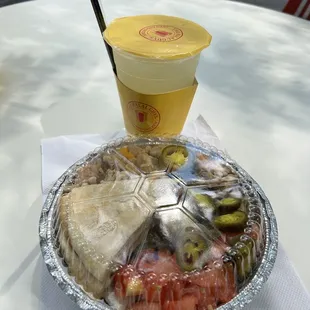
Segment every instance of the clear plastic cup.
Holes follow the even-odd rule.
[[[209,46],[212,37],[203,27],[193,22],[177,17],[161,15],[142,15],[138,16],[132,16],[116,19],[108,26],[103,35],[106,42],[112,47],[116,66],[117,76],[120,81],[130,89],[139,93],[146,94],[161,94],[178,90],[192,86],[194,82],[196,69],[198,64],[201,51]]]
[[[165,93],[191,86],[194,82],[196,70],[200,58],[200,54],[181,59],[161,59],[141,57],[123,51],[119,49],[113,49],[114,57],[117,70],[117,74],[120,81],[129,88],[139,93],[148,94],[158,94]]]
[[[198,83],[195,79],[195,74],[200,57],[201,51],[208,47],[212,38],[205,28],[191,21],[177,17],[161,15],[142,15],[138,16],[131,16],[115,19],[103,33],[104,40],[112,47],[116,69],[116,80],[123,112],[125,127],[129,134],[158,135],[175,135],[181,132],[197,88]]]

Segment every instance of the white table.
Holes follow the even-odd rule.
[[[261,184],[272,203],[279,222],[280,238],[306,286],[310,290],[309,248],[310,222],[309,193],[310,176],[310,23],[287,15],[255,7],[232,2],[197,0],[186,1],[174,0],[131,0],[132,10],[126,0],[105,0],[104,4],[108,20],[121,16],[154,12],[180,16],[194,20],[207,28],[214,37],[211,47],[203,53],[197,75],[200,85],[188,119],[194,119],[200,112],[215,130],[232,156]],[[0,218],[0,309],[6,310],[17,309],[29,310],[38,309],[40,284],[38,274],[42,268],[38,240],[38,221],[41,207],[40,168],[40,138],[65,134],[92,133],[118,130],[123,126],[119,101],[109,62],[89,1],[84,0],[52,1],[43,0],[25,3],[0,9],[0,195],[1,199]]]

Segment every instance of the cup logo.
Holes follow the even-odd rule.
[[[147,104],[135,101],[130,101],[128,104],[128,116],[131,123],[135,128],[142,132],[150,132],[155,129],[159,125],[160,121],[160,115],[158,111],[153,107]]]
[[[143,37],[149,40],[154,41],[163,42],[167,42],[174,41],[180,39],[183,35],[183,34],[182,30],[173,26],[165,25],[152,25],[142,28],[139,32],[139,34]]]
[[[134,111],[136,112],[137,120],[138,122],[143,123],[147,120],[147,113],[139,110]]]

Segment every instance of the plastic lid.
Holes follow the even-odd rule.
[[[213,309],[231,300],[247,282],[256,270],[264,245],[263,235],[264,225],[257,193],[242,181],[242,175],[218,152],[183,140],[171,139],[146,140],[133,138],[112,143],[98,151],[94,157],[81,164],[80,168],[73,171],[76,175],[66,187],[59,204],[59,217],[56,221],[59,225],[57,235],[59,239],[60,249],[72,277],[89,293],[97,299],[105,299],[115,309],[120,305],[129,309],[164,309],[171,300],[170,296],[174,296],[177,303],[177,308],[194,309],[208,305]],[[208,299],[197,299],[203,292]],[[161,302],[166,306],[161,308]]]
[[[114,20],[107,28],[104,33],[104,38],[113,48],[117,48],[129,53],[140,56],[149,58],[170,59],[177,59],[189,57],[198,54],[205,48],[209,46],[212,38],[210,34],[201,26],[193,22],[181,18],[162,15],[141,15],[121,18]]]

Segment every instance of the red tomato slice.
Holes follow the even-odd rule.
[[[180,273],[180,269],[176,261],[176,258],[167,251],[146,250],[142,252],[139,256],[137,263],[137,270],[142,271],[146,273],[154,273],[158,275],[168,274],[173,273]]]
[[[196,296],[192,295],[184,295],[181,300],[173,301],[175,300],[169,300],[164,303],[163,306],[162,310],[196,310],[198,305],[198,300]]]
[[[233,263],[227,263],[223,265],[222,277],[221,275],[221,277],[222,281],[220,289],[218,289],[218,298],[219,302],[223,303],[223,304],[228,302],[236,296],[237,294],[236,274]]]
[[[171,275],[166,285],[163,286],[161,291],[160,298],[161,304],[162,304],[167,300],[180,300],[183,295],[184,283],[180,276],[175,275]]]
[[[159,302],[161,298],[160,296],[161,296],[162,287],[166,285],[168,281],[165,279],[159,278],[159,276],[155,274],[151,273],[145,275],[144,281],[145,289],[145,299],[149,302]]]
[[[198,299],[198,303],[199,309],[204,310],[204,309],[208,310],[213,308],[215,309],[217,305],[216,297],[209,292],[208,288],[202,287],[196,285],[192,285],[187,287],[184,290],[184,294],[188,294],[193,295]]]
[[[207,270],[202,270],[198,272],[196,272],[190,275],[190,282],[193,286],[194,285],[205,288],[214,288],[216,284],[217,279],[217,275],[215,270],[213,269],[209,269]]]
[[[144,285],[146,293],[145,297],[148,302],[159,302],[162,304],[167,300],[177,300],[181,298],[183,294],[184,282],[179,274],[170,274],[170,276],[163,275],[159,276],[153,273],[145,275]]]
[[[137,261],[137,269],[141,272],[145,273],[144,279],[145,293],[145,297],[148,302],[158,302],[162,303],[167,300],[176,300],[182,297],[183,282],[180,276],[181,272],[174,255],[172,255],[167,251],[146,250],[142,252]]]
[[[114,290],[115,294],[118,299],[123,299],[127,297],[138,296],[144,293],[144,285],[142,276],[135,270],[133,266],[129,265],[127,265],[115,273],[114,278]]]
[[[126,309],[129,310],[161,310],[161,306],[157,303],[152,303],[140,302],[133,305]]]
[[[136,296],[143,294],[148,302],[155,302],[164,301],[168,299],[174,300],[182,298],[182,293],[183,283],[180,278],[180,269],[176,262],[175,256],[173,256],[167,251],[146,250],[140,254],[135,267],[128,265],[119,270],[114,277],[114,289],[116,297],[120,299],[123,299],[127,297]]]
[[[193,287],[200,287],[200,293],[196,296],[198,296],[200,305],[207,304],[214,306],[218,302],[225,303],[232,299],[236,294],[236,278],[233,265],[226,264],[219,268],[215,268],[203,270],[199,272],[193,273],[191,276],[190,274],[187,286],[193,289]]]

